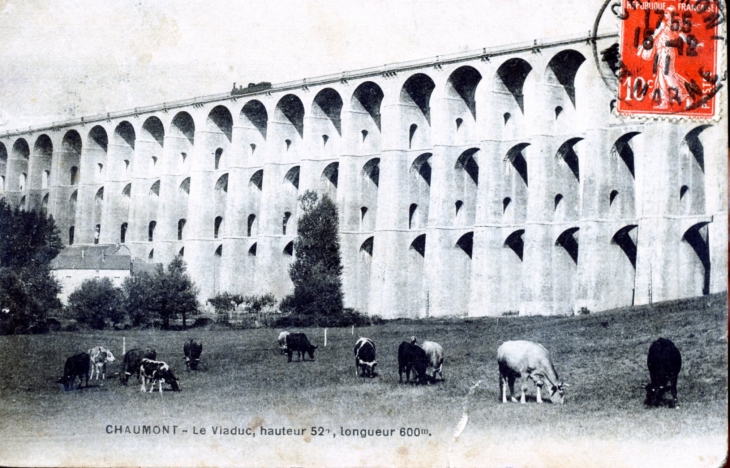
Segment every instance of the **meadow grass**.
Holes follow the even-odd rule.
[[[101,438],[107,425],[166,424],[183,426],[300,427],[322,426],[337,432],[340,428],[421,428],[429,431],[428,441],[421,436],[422,453],[392,454],[420,466],[423,454],[436,452],[447,457],[444,446],[453,450],[455,428],[466,413],[469,421],[459,439],[463,464],[470,464],[469,450],[485,450],[485,442],[498,449],[518,439],[569,441],[618,441],[626,444],[727,436],[727,295],[721,295],[570,317],[521,317],[397,320],[370,327],[329,329],[325,348],[322,328],[301,329],[318,347],[314,361],[290,362],[278,352],[277,329],[228,330],[216,327],[183,331],[144,330],[59,333],[0,337],[0,433],[6,441],[0,444],[0,462],[17,459],[7,457],[8,439],[17,442],[62,436]],[[565,405],[536,404],[534,384],[528,384],[528,405],[500,403],[496,351],[502,341],[525,338],[545,345],[562,381],[569,383]],[[642,385],[650,381],[645,358],[652,341],[661,336],[673,340],[682,353],[683,364],[678,383],[679,408],[644,408]],[[180,379],[182,391],[143,395],[134,376],[126,387],[111,376],[121,368],[123,336],[127,349],[150,346],[157,349],[158,359],[169,363]],[[445,350],[444,381],[424,386],[398,384],[397,345],[411,337],[439,342]],[[110,348],[118,360],[108,366],[106,382],[93,380],[88,388],[66,392],[58,384],[66,357],[99,345]],[[353,352],[354,342],[362,335],[376,341],[378,365],[376,378],[356,377]],[[202,341],[204,347],[199,372],[186,372],[183,360],[182,344],[191,337]],[[124,450],[128,441],[115,440],[108,450]],[[377,441],[359,441],[366,449]]]

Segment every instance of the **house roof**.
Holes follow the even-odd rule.
[[[132,258],[131,253],[127,247],[123,245],[87,245],[83,246],[66,246],[51,263],[51,268],[55,270],[123,270],[130,271],[132,263]]]

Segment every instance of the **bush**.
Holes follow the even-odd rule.
[[[113,285],[109,278],[85,280],[83,284],[69,296],[68,308],[71,316],[75,317],[79,322],[88,324],[91,328],[100,330],[122,322],[127,318],[123,307],[124,299],[122,291]]]
[[[311,327],[342,327],[359,326],[357,327],[369,326],[383,323],[383,319],[379,316],[368,316],[360,313],[352,309],[344,309],[342,313],[334,316],[295,314],[284,315],[275,320],[272,326],[276,328]]]

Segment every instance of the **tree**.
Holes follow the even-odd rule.
[[[165,328],[169,327],[169,320],[178,317],[182,317],[184,327],[186,327],[188,315],[197,313],[197,299],[198,289],[188,275],[184,261],[178,255],[168,266],[166,271],[160,264],[153,274],[143,273],[126,279],[123,285],[125,296],[126,308],[134,325],[139,325],[152,322],[156,320],[161,320]]]
[[[0,203],[0,308],[9,310],[7,314],[3,314],[1,326],[4,332],[24,331],[45,320],[49,310],[60,309],[61,305],[57,297],[61,289],[60,284],[51,274],[50,263],[63,248],[58,230],[52,217],[47,217],[42,213],[12,209],[3,199]]]
[[[317,315],[332,317],[342,314],[343,304],[342,283],[341,279],[342,269],[340,253],[338,213],[335,203],[325,194],[320,200],[315,192],[307,191],[299,198],[302,214],[298,222],[298,236],[294,243],[295,259],[288,272],[294,284],[294,293],[283,300],[282,304],[284,308],[292,308],[296,313],[313,316]]]
[[[91,279],[87,280],[69,296],[68,310],[79,322],[87,324],[95,329],[104,329],[109,324],[123,323],[127,316],[124,310],[124,296],[121,289],[114,286],[109,277],[100,279]]]

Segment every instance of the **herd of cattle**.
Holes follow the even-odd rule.
[[[516,379],[520,379],[521,392],[520,403],[526,403],[525,393],[528,381],[532,379],[536,388],[536,402],[542,403],[542,389],[546,382],[551,403],[564,404],[564,389],[569,385],[561,382],[546,349],[538,343],[520,340],[503,342],[496,351],[500,378],[499,383],[502,403],[507,403],[507,387],[512,401],[517,402],[514,386]],[[670,391],[672,397],[668,404],[671,408],[677,405],[677,380],[681,367],[681,354],[672,341],[660,337],[650,345],[647,360],[651,382],[644,386],[646,393],[645,405],[657,406],[663,403],[665,392]],[[420,346],[414,336],[408,341],[403,341],[398,348],[398,371],[400,384],[406,374],[406,383],[411,383],[411,372],[414,371],[414,383],[426,384],[437,381],[437,375],[444,381],[443,370],[444,354],[442,346],[432,341],[424,341]],[[156,383],[161,394],[163,383],[169,384],[174,392],[180,390],[179,381],[168,364],[157,360],[156,350],[148,348],[143,350],[134,348],[125,353],[119,377],[122,385],[127,385],[129,377],[136,373],[142,392],[146,392],[146,384],[150,383],[149,392],[153,392]],[[113,354],[106,348],[99,346],[66,359],[63,376],[59,381],[68,391],[73,388],[77,378],[87,386],[90,377],[105,380],[107,363],[115,360]],[[307,353],[312,361],[317,346],[312,345],[304,333],[292,333],[285,331],[278,336],[279,352],[288,356],[288,362],[292,362],[292,355],[296,352],[299,360],[305,360]],[[377,364],[375,343],[371,339],[362,337],[357,340],[354,349],[356,375],[374,377]],[[197,371],[202,351],[202,343],[192,339],[185,342],[183,347],[184,361],[188,370]],[[432,375],[428,375],[428,369],[432,369]]]

